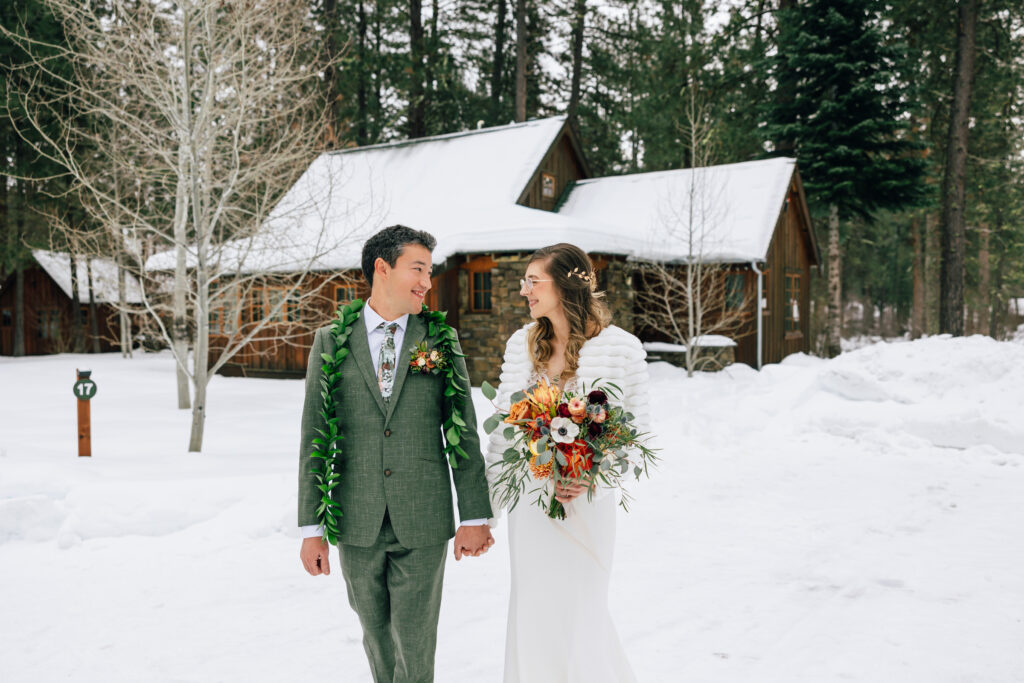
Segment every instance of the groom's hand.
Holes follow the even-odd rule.
[[[483,525],[461,526],[457,529],[454,541],[454,554],[457,561],[464,555],[476,557],[486,552],[494,542],[489,525]]]
[[[313,576],[330,574],[329,557],[329,545],[319,537],[310,537],[304,539],[300,550],[300,558],[304,567],[309,574]]]

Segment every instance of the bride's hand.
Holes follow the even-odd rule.
[[[570,502],[587,490],[586,486],[560,483],[555,485],[555,497],[560,503],[564,504]]]

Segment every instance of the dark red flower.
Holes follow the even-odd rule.
[[[594,404],[602,404],[602,405],[607,403],[607,395],[603,391],[599,390],[593,390],[588,395],[588,399],[589,403]]]
[[[569,411],[568,405],[564,403],[560,403],[557,407],[557,412],[558,416],[568,418],[572,417]]]
[[[591,422],[588,427],[588,433],[591,438],[595,438],[601,435],[604,429],[602,424],[595,422]]]

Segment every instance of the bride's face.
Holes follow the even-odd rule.
[[[531,317],[535,320],[544,317],[550,318],[554,315],[562,314],[561,294],[546,269],[547,260],[530,262],[524,277],[526,284],[521,289],[520,294],[527,299]]]

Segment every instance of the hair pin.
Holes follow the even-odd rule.
[[[592,282],[593,274],[583,271],[580,268],[576,267],[567,273],[567,278],[576,277],[588,283]]]

